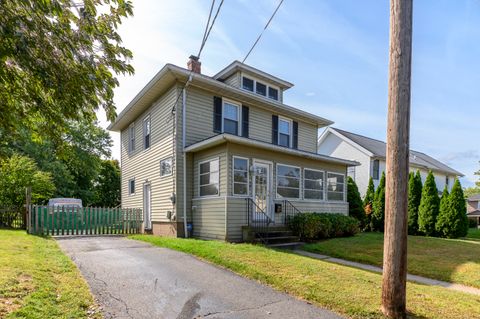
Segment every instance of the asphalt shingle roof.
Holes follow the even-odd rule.
[[[475,194],[477,195],[473,195],[467,199],[469,200],[467,201],[480,201],[480,194]]]
[[[386,143],[382,141],[346,131],[336,128],[331,128],[351,140],[365,149],[371,152],[376,157],[386,158]],[[464,176],[463,174],[457,171],[443,163],[428,155],[424,153],[412,150],[410,150],[410,164],[427,168],[428,169],[445,172],[459,176]]]

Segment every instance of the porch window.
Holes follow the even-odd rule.
[[[224,133],[228,133],[236,135],[239,135],[239,105],[232,103],[233,102],[224,101],[223,108],[224,108],[223,113],[223,131]]]
[[[298,167],[286,165],[277,164],[276,193],[277,198],[285,198],[300,199],[300,168]]]
[[[278,145],[286,147],[290,147],[291,129],[291,121],[287,119],[279,118]]]
[[[333,173],[329,173],[331,172],[327,173],[327,198],[328,200],[337,201],[345,201],[345,194],[344,189],[345,177],[343,174]]]
[[[131,195],[135,193],[135,179],[130,179],[128,183],[129,195]]]
[[[150,146],[150,142],[151,142],[150,138],[151,134],[151,125],[150,116],[149,116],[144,120],[143,124],[144,140],[144,149],[148,149]]]
[[[210,196],[219,195],[219,158],[211,160],[202,162],[199,165],[199,192],[200,196]]]
[[[128,132],[128,142],[129,140],[128,149],[129,153],[133,152],[135,149],[135,126],[133,122],[129,127]]]
[[[354,166],[349,166],[347,169],[347,176],[351,177],[355,182],[356,179],[356,167]]]
[[[248,195],[249,185],[249,176],[248,174],[249,160],[245,158],[237,157],[233,157],[233,194],[236,195],[244,196]]]
[[[304,168],[304,199],[320,200],[324,200],[324,172],[322,171]]]
[[[172,175],[172,157],[170,157],[160,161],[160,176],[162,177]]]

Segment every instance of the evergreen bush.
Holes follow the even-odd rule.
[[[373,202],[373,210],[371,215],[370,228],[373,231],[377,231],[384,232],[384,225],[385,203],[385,172],[383,172],[377,190],[376,190]]]
[[[420,204],[418,212],[418,221],[419,231],[427,236],[435,236],[436,234],[435,228],[436,224],[437,217],[439,213],[439,209],[440,199],[438,195],[438,191],[436,186],[434,177],[432,172],[430,171],[423,186]]]
[[[354,180],[350,177],[348,177],[347,182],[347,200],[349,204],[349,216],[356,218],[363,226],[365,219],[365,214],[361,197],[356,184]]]
[[[462,188],[458,179],[456,179],[452,188],[451,194],[445,197],[442,194],[442,200],[440,206],[440,213],[436,225],[437,232],[441,237],[452,238],[457,238],[466,236],[468,231],[469,224],[466,212],[466,204]]]

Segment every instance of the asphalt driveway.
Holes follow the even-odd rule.
[[[101,306],[106,318],[261,318],[342,318],[334,313],[314,306],[237,275],[227,270],[219,268],[186,254],[119,237],[84,237],[78,238],[58,239],[58,243],[77,265],[89,284],[93,293]]]

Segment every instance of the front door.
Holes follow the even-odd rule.
[[[255,167],[253,179],[253,199],[255,203],[253,212],[253,221],[261,221],[266,220],[267,216],[271,218],[271,173],[270,164],[266,163],[260,163],[256,162],[254,166]]]
[[[144,196],[143,201],[144,219],[144,223],[145,229],[150,229],[152,228],[151,215],[151,184],[147,183],[149,184],[144,184]]]

